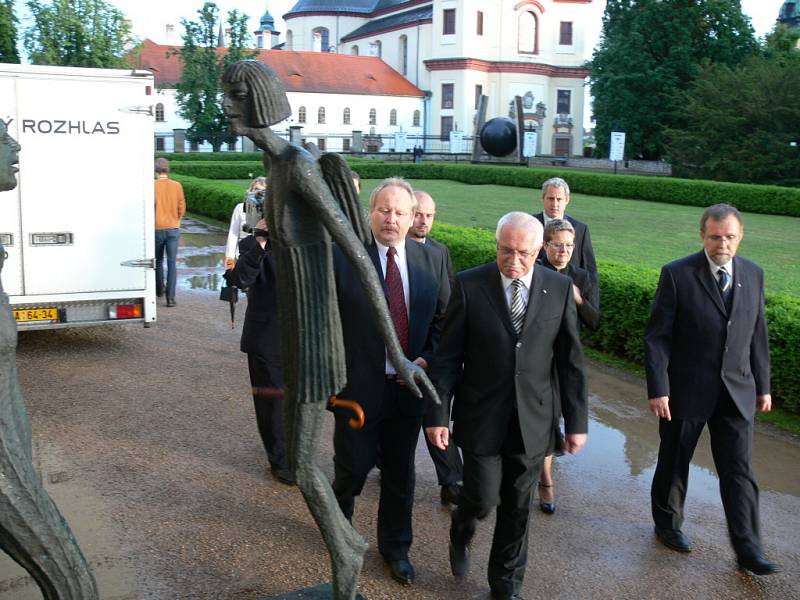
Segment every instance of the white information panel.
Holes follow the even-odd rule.
[[[450,153],[464,153],[463,144],[463,131],[450,131],[449,135],[450,141]]]
[[[536,154],[536,150],[538,138],[537,132],[533,131],[525,131],[524,134],[523,152],[523,156],[528,157],[534,157]]]
[[[405,152],[407,149],[407,143],[406,132],[396,132],[394,135],[394,144],[395,152]]]
[[[621,161],[624,159],[625,137],[625,132],[612,132],[610,138],[610,143],[609,160],[616,161]]]

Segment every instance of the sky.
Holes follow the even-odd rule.
[[[203,4],[203,0],[106,0],[118,8],[133,22],[133,34],[141,39],[150,38],[159,43],[178,43],[180,39],[180,18],[195,19],[198,10]],[[260,18],[267,7],[276,21],[276,29],[282,33],[280,41],[284,41],[284,36],[286,29],[282,16],[292,8],[297,0],[216,0],[221,15],[226,16],[228,11],[235,8],[250,17],[250,30],[254,32],[258,27]],[[757,36],[762,37],[772,28],[783,0],[742,0],[743,11],[750,17]],[[596,0],[584,9],[595,15],[588,33],[591,43],[586,46],[591,49],[599,38],[602,14],[605,4],[605,0]],[[26,28],[27,11],[24,0],[15,0],[16,12],[21,21],[21,31]],[[164,34],[166,23],[173,23],[175,27],[174,39],[166,40]]]

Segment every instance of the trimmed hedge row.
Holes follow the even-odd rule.
[[[458,164],[440,162],[414,163],[383,162],[369,159],[349,158],[348,163],[365,179],[380,179],[396,175],[417,179],[446,179],[471,184],[490,184],[539,189],[544,181],[552,177],[562,177],[568,181],[573,192],[597,196],[621,198],[703,207],[722,202],[727,202],[746,212],[794,216],[800,217],[800,189],[788,187],[732,183],[672,178],[601,173],[534,167],[528,168],[505,166]],[[263,173],[258,153],[229,153],[237,159],[228,158],[228,153],[199,153],[199,154],[173,155],[172,172],[212,179],[238,178],[247,179],[249,173]],[[221,165],[217,158],[225,157]]]
[[[603,311],[599,329],[595,332],[584,331],[584,340],[589,347],[641,364],[644,358],[643,336],[658,278],[658,271],[610,261],[598,260]],[[779,294],[769,294],[767,298],[766,314],[769,325],[770,345],[772,364],[772,389],[774,400],[788,410],[800,413],[800,373],[796,367],[800,362],[800,300]],[[495,243],[493,231],[463,227],[436,222],[431,235],[448,246],[456,269],[460,271],[482,263],[493,261],[495,257]],[[177,174],[176,179],[184,185],[189,210],[227,222],[234,206],[242,200],[242,185],[219,181],[210,181]]]
[[[644,363],[644,350],[643,337],[658,279],[658,271],[605,260],[598,260],[602,315],[599,329],[595,331],[583,330],[582,335],[586,345],[606,353],[640,364]],[[774,400],[788,410],[800,413],[800,374],[797,367],[800,362],[800,300],[780,294],[767,295],[766,314],[769,327],[770,349],[772,368],[772,392]],[[487,230],[461,227],[436,222],[432,232],[433,237],[447,245],[457,271],[495,260],[495,242],[493,232]]]
[[[175,161],[170,164],[171,173],[191,176],[206,179],[220,180],[229,179],[249,179],[265,174],[263,163],[259,161],[235,161],[219,162],[189,161],[185,162]]]
[[[529,168],[447,163],[386,163],[375,161],[351,159],[349,164],[365,179],[379,179],[395,175],[417,179],[448,179],[470,184],[492,184],[539,189],[544,181],[552,177],[561,177],[567,180],[572,192],[590,195],[641,200],[664,203],[703,207],[722,202],[730,203],[745,212],[794,216],[800,217],[800,189],[785,187],[646,176],[609,174],[533,167]]]

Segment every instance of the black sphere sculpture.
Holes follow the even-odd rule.
[[[516,125],[510,118],[504,117],[495,117],[485,123],[481,129],[479,136],[481,145],[487,153],[493,156],[500,157],[506,156],[515,150],[516,146]]]

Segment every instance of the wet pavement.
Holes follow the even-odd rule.
[[[218,300],[225,234],[189,221],[181,238],[178,307],[159,307],[158,324],[154,328],[124,327],[25,333],[21,338],[18,359],[21,381],[32,419],[36,460],[46,486],[69,521],[93,567],[104,599],[177,598],[255,600],[326,582],[330,575],[324,546],[298,491],[270,479],[252,411],[245,356],[237,350],[246,301],[239,302],[236,328],[231,331],[227,304]],[[594,363],[589,367],[592,418],[588,445],[579,455],[555,459],[557,511],[553,516],[532,512],[528,568],[523,591],[524,598],[800,598],[800,440],[769,428],[757,427],[753,462],[761,490],[762,531],[768,556],[782,564],[785,572],[764,579],[738,573],[729,543],[707,436],[699,444],[690,476],[685,531],[696,547],[688,556],[668,551],[654,539],[649,511],[649,488],[657,452],[657,423],[647,410],[643,380]],[[486,570],[493,518],[481,524],[474,542],[472,568],[464,582],[453,581],[446,554],[449,511],[441,506],[433,467],[423,443],[418,444],[415,538],[410,557],[417,567],[417,583],[405,588],[392,581],[375,548],[378,477],[373,471],[357,504],[354,525],[370,542],[359,590],[369,599],[488,599]],[[0,556],[0,600],[42,598],[35,585],[11,560]],[[319,464],[332,476],[331,445],[332,421],[327,415]]]

